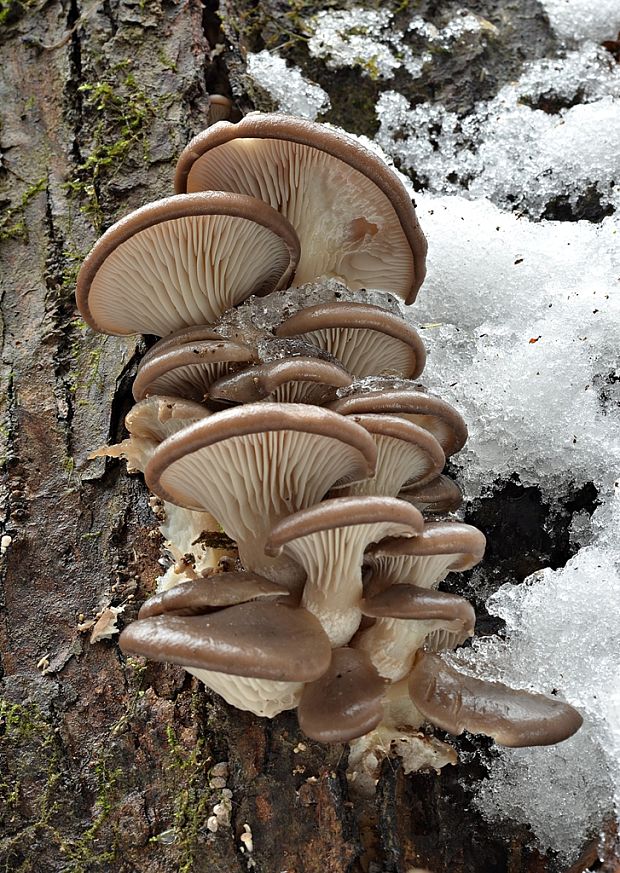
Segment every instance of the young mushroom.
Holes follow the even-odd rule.
[[[412,304],[425,275],[426,240],[420,228],[411,199],[396,174],[377,156],[346,135],[324,125],[283,115],[253,113],[236,124],[222,122],[198,134],[182,152],[177,167],[174,189],[179,193],[212,190],[234,191],[262,199],[281,212],[294,225],[303,249],[296,273],[296,284],[302,284],[319,277],[338,277],[351,289],[370,287],[391,291]]]
[[[372,375],[391,376],[414,379],[420,375],[424,368],[426,360],[426,352],[419,334],[400,317],[378,306],[347,301],[319,304],[301,309],[280,324],[274,332],[280,337],[300,335],[338,358],[349,372],[360,378]]]
[[[462,493],[457,483],[445,474],[440,474],[437,478],[423,484],[415,483],[407,483],[399,492],[398,497],[411,503],[423,512],[430,513],[443,513],[452,512],[459,508],[463,499]]]
[[[372,475],[376,458],[375,444],[369,434],[354,422],[325,409],[303,404],[278,404],[265,402],[246,405],[217,413],[173,436],[157,449],[144,473],[149,488],[162,498],[190,509],[212,512],[227,534],[237,542],[242,566],[296,590],[305,578],[304,570],[291,558],[267,558],[263,547],[274,524],[294,512],[317,503],[338,480],[353,481]]]
[[[225,311],[253,293],[265,293],[288,286],[299,259],[299,241],[293,228],[283,216],[260,200],[234,193],[204,192],[197,194],[174,196],[141,207],[112,226],[98,241],[85,260],[78,274],[76,296],[80,313],[95,331],[119,335],[142,333],[163,336],[184,326],[213,322]]]
[[[410,505],[390,497],[371,497],[365,496],[330,499],[288,516],[274,526],[265,545],[266,554],[277,556],[283,552],[303,567],[307,575],[302,597],[302,605],[319,618],[334,647],[345,646],[357,630],[361,621],[362,577],[361,571],[364,552],[368,545],[389,536],[414,537],[423,529],[422,515]]]

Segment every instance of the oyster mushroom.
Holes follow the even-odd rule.
[[[428,653],[419,653],[409,677],[409,691],[412,701],[426,719],[451,734],[458,735],[466,730],[491,736],[501,745],[515,747],[555,744],[568,738],[578,730],[583,721],[581,715],[570,705],[560,700],[540,694],[510,688],[500,683],[486,681],[463,674],[444,662],[440,656]]]
[[[419,509],[427,513],[440,513],[451,512],[459,508],[463,498],[462,493],[456,482],[443,473],[436,478],[423,484],[415,483],[407,483],[399,492],[398,497],[411,503]]]
[[[363,614],[377,619],[374,625],[360,632],[352,644],[354,648],[365,651],[381,676],[396,682],[404,678],[409,674],[417,651],[423,646],[435,648],[454,648],[474,633],[475,613],[468,601],[459,596],[406,584],[398,584],[362,601],[361,608]]]
[[[396,376],[413,379],[418,377],[424,369],[426,358],[424,345],[418,333],[399,316],[377,306],[348,301],[317,304],[303,308],[281,323],[274,332],[279,337],[299,335],[338,358],[347,370],[359,378],[374,375]]]
[[[382,699],[385,691],[385,684],[364,652],[344,647],[333,650],[330,667],[321,677],[304,686],[297,710],[300,727],[308,737],[326,743],[346,742],[372,731],[380,722],[383,715]]]
[[[351,289],[370,287],[394,292],[409,303],[414,301],[425,274],[426,240],[421,230],[409,195],[395,173],[377,156],[346,135],[323,125],[283,115],[255,113],[247,116],[237,124],[222,122],[198,134],[182,152],[176,169],[175,188],[177,192],[215,190],[234,191],[262,199],[281,212],[294,226],[301,241],[302,253],[296,273],[296,284],[302,284],[318,277],[338,277]]]
[[[285,218],[261,200],[233,193],[205,192],[198,194],[174,196],[141,207],[112,226],[98,241],[85,260],[78,275],[76,295],[79,311],[92,328],[104,333],[122,335],[141,333],[163,336],[183,326],[213,322],[225,311],[253,293],[267,292],[288,286],[299,260],[299,242],[294,230]]]
[[[297,563],[287,558],[275,560],[264,555],[264,544],[275,522],[302,508],[317,503],[338,479],[353,481],[373,474],[377,451],[370,435],[354,422],[325,409],[303,404],[279,404],[263,402],[243,406],[215,414],[175,435],[160,445],[144,471],[148,487],[165,500],[196,510],[211,512],[238,545],[240,558],[245,568],[296,588],[303,582],[305,573]]]
[[[361,415],[350,417],[367,430],[372,436],[377,446],[377,456],[376,473],[374,477],[354,484],[334,488],[335,496],[358,494],[396,496],[405,482],[426,482],[435,477],[445,464],[445,455],[440,445],[430,432],[405,419],[387,415]]]
[[[364,496],[331,499],[288,516],[274,526],[265,545],[266,554],[277,556],[284,553],[304,568],[307,575],[302,597],[302,605],[319,618],[334,647],[346,645],[359,626],[361,618],[362,578],[361,570],[364,552],[368,545],[389,536],[415,537],[421,530],[424,522],[420,513],[408,504],[390,497],[373,497]]]
[[[334,403],[329,407],[343,415],[384,413],[401,416],[430,431],[440,444],[447,457],[459,451],[467,440],[467,428],[460,414],[448,403],[430,392],[423,386],[407,380],[388,378],[374,378],[370,377],[360,384],[356,382]]]

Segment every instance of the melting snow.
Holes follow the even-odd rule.
[[[264,50],[258,53],[248,53],[247,58],[247,69],[254,82],[270,94],[282,112],[315,121],[318,115],[329,110],[330,106],[329,96],[321,87],[305,78],[297,67],[289,64],[277,54]]]

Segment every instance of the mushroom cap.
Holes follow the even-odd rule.
[[[406,419],[387,415],[361,415],[350,417],[367,430],[373,437],[377,445],[377,460],[375,477],[346,487],[346,494],[359,494],[382,495],[395,497],[406,481],[425,482],[435,478],[445,463],[445,455],[439,443],[430,432]]]
[[[269,599],[288,594],[288,589],[253,573],[232,571],[213,575],[203,578],[182,583],[153,596],[143,603],[138,614],[138,619],[164,614],[173,615],[198,615],[242,603],[256,600]]]
[[[407,483],[398,494],[399,498],[410,502],[422,511],[429,513],[451,512],[459,508],[463,499],[462,493],[457,483],[445,474],[441,474],[437,478],[425,483]]]
[[[119,221],[103,234],[85,260],[78,274],[76,296],[79,311],[91,327],[104,333],[120,335],[143,333],[163,336],[186,325],[214,322],[224,311],[254,293],[276,290],[289,284],[299,258],[299,241],[293,228],[285,218],[261,200],[238,194],[209,191],[197,194],[173,196],[142,207]]]
[[[387,378],[374,380],[358,386],[355,382],[344,396],[331,404],[329,408],[343,415],[386,413],[405,417],[431,432],[439,442],[447,457],[459,451],[467,440],[467,428],[463,419],[456,409],[440,398],[430,393],[422,385],[404,380]]]
[[[368,536],[388,536],[380,531],[383,526],[399,526],[407,530],[410,536],[416,537],[423,528],[424,523],[421,514],[410,505],[395,498],[378,496],[352,496],[326,500],[291,515],[279,522],[272,530],[265,548],[267,553],[273,555],[279,554],[284,547],[296,540],[320,533],[358,527],[369,527]]]
[[[243,403],[260,401],[267,398],[277,402],[292,402],[321,404],[333,400],[337,388],[345,387],[351,384],[352,379],[348,372],[340,365],[316,358],[303,356],[288,358],[276,359],[269,362],[246,368],[240,372],[223,376],[211,384],[208,394],[210,399]]]
[[[274,603],[256,601],[239,604],[208,614],[186,616],[163,614],[137,620],[122,632],[119,642],[123,652],[141,655],[149,659],[195,668],[248,677],[297,682],[313,681],[328,669],[331,658],[331,646],[318,620],[305,610]]]
[[[231,190],[261,198],[282,212],[295,227],[302,243],[302,254],[296,276],[297,285],[321,276],[341,277],[351,289],[370,287],[392,291],[412,304],[425,275],[426,240],[420,228],[411,199],[395,173],[377,156],[346,135],[323,125],[279,114],[250,114],[237,124],[222,122],[198,134],[188,145],[179,158],[175,180],[175,191]]]
[[[512,747],[548,745],[563,741],[576,732],[582,724],[582,717],[572,706],[554,698],[508,687],[502,684],[478,679],[460,673],[437,656],[429,653],[419,653],[409,678],[409,693],[414,704],[431,723],[456,736],[466,730],[491,736],[501,745]]]
[[[137,403],[130,409],[125,418],[125,425],[131,436],[161,442],[169,436],[193,422],[207,417],[211,414],[204,406],[177,396],[155,395]]]
[[[386,686],[365,652],[348,648],[333,649],[331,664],[324,675],[304,687],[297,711],[301,730],[310,738],[326,743],[346,742],[369,732],[379,724],[383,716],[382,700]]]
[[[451,570],[466,570],[476,565],[482,559],[486,546],[486,538],[480,530],[473,526],[462,522],[448,520],[445,521],[426,522],[420,535],[412,543],[409,538],[395,539],[387,539],[368,550],[374,556],[412,556],[423,557],[441,555],[455,556],[450,565]]]
[[[390,618],[420,620],[440,620],[448,622],[459,621],[468,632],[467,637],[473,634],[475,622],[475,612],[470,603],[463,597],[449,593],[407,584],[396,584],[362,601],[361,610],[364,615],[376,618]]]
[[[368,433],[354,422],[327,410],[304,404],[256,403],[220,412],[183,430],[164,442],[155,453],[145,472],[148,487],[160,497],[191,509],[205,510],[209,495],[205,491],[217,491],[218,474],[231,478],[238,472],[240,479],[232,484],[237,490],[248,477],[283,475],[282,465],[289,463],[298,487],[284,499],[292,503],[303,498],[299,492],[305,482],[318,480],[333,483],[331,476],[337,477],[340,463],[335,463],[333,475],[324,453],[321,465],[317,465],[311,447],[317,452],[326,453],[331,445],[335,459],[345,464],[344,478],[354,480],[372,475],[376,458],[374,442]],[[241,440],[250,446],[248,460],[254,462],[254,470],[241,458],[238,471],[231,469],[236,457],[227,457],[230,451],[238,451]],[[318,493],[311,492],[310,503],[318,502],[328,488],[317,482]],[[253,447],[259,444],[272,450],[268,459],[255,455]],[[289,437],[276,438],[269,447],[267,434],[289,434]],[[226,446],[228,440],[233,440],[234,450]],[[218,465],[226,462],[228,467],[221,470]],[[268,481],[269,493],[276,496]]]
[[[152,357],[159,355],[162,351],[174,348],[178,348],[184,345],[205,340],[221,340],[223,337],[214,329],[213,325],[207,325],[200,324],[185,326],[174,331],[161,338],[150,347],[141,359],[141,364],[143,364]]]
[[[143,359],[139,366],[133,386],[133,393],[136,400],[153,394],[170,394],[190,398],[195,401],[204,400],[212,383],[234,367],[252,362],[255,358],[254,352],[248,346],[229,340],[219,338],[188,343],[173,347],[164,347],[157,353],[153,353]]]
[[[223,95],[214,93],[208,95],[208,122],[209,126],[223,120],[229,120],[232,108],[232,101],[227,97]]]
[[[425,347],[417,331],[397,315],[378,306],[348,301],[317,304],[300,310],[281,323],[275,330],[277,336],[305,335],[310,341],[329,352],[339,359],[349,372],[360,378],[371,375],[392,375],[413,379],[418,377],[424,369],[426,358]]]

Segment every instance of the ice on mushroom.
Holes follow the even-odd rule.
[[[361,618],[360,602],[362,597],[362,564],[364,552],[368,545],[389,536],[414,537],[423,529],[422,515],[408,503],[387,497],[353,496],[326,500],[317,505],[290,515],[274,526],[265,547],[266,553],[276,556],[285,553],[305,569],[307,576],[303,590],[302,605],[319,618],[334,647],[346,645],[359,626]]]
[[[301,284],[320,277],[337,277],[352,289],[368,287],[390,291],[412,303],[425,276],[426,241],[420,229],[410,197],[398,177],[381,159],[347,135],[319,124],[282,115],[251,113],[237,124],[222,122],[202,132],[189,143],[178,161],[175,182],[175,191],[229,190],[261,198],[285,215],[297,231],[303,249],[296,273],[296,283]]]
[[[369,434],[352,421],[322,408],[300,404],[279,404],[264,402],[247,405],[219,413],[173,436],[158,448],[145,470],[146,483],[160,497],[190,509],[211,512],[238,545],[240,558],[245,568],[296,588],[303,582],[306,573],[295,561],[285,557],[278,559],[266,557],[263,547],[273,525],[290,514],[318,502],[337,480],[355,481],[373,474],[376,457],[375,445]]]
[[[261,200],[234,193],[205,192],[174,196],[141,207],[112,226],[98,241],[85,260],[78,276],[76,296],[79,310],[90,326],[101,332],[120,335],[143,333],[163,336],[183,326],[213,322],[226,310],[254,293],[265,293],[288,285],[298,262],[299,242],[295,231],[285,218]]]

